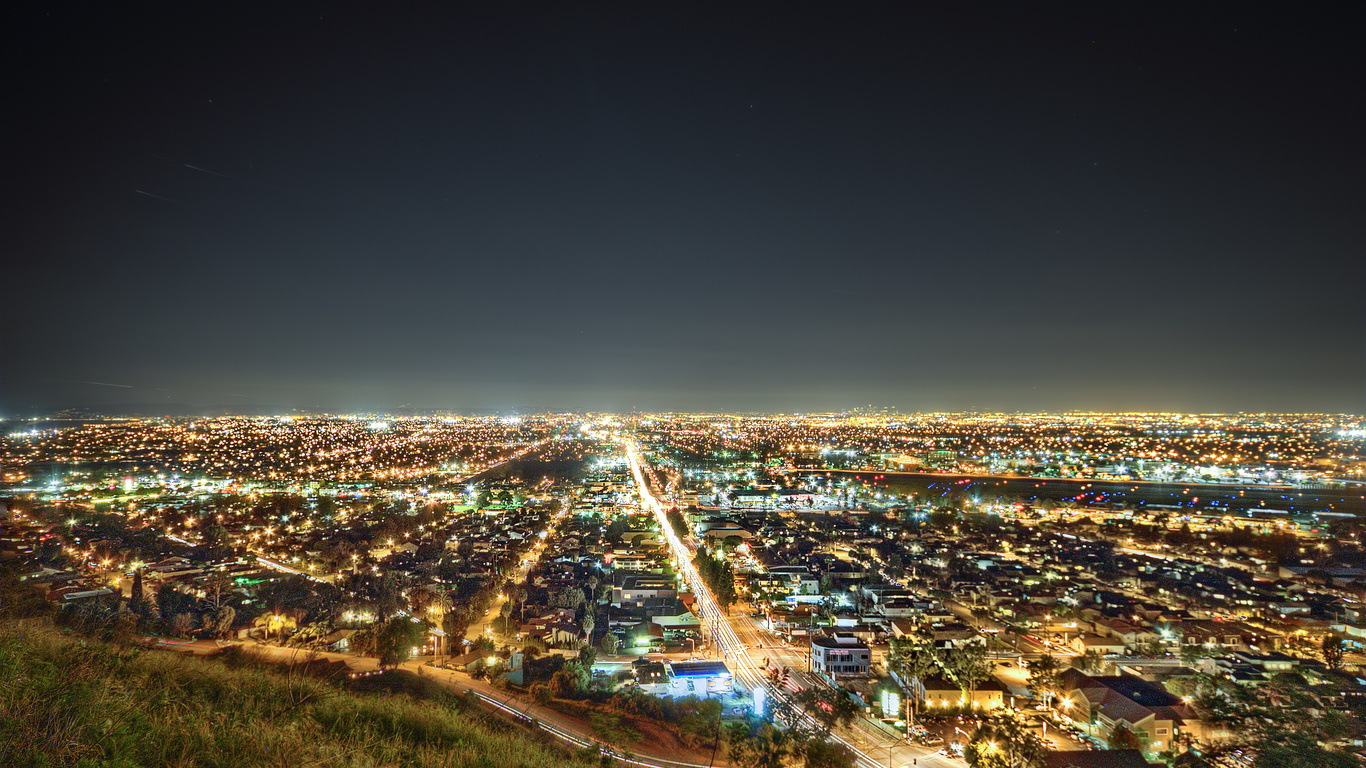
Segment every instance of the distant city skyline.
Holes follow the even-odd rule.
[[[906,412],[1021,411],[1366,412],[1366,259],[1362,259],[1366,120],[1349,9],[1026,7],[735,9],[713,16],[698,8],[554,9],[541,14],[498,8],[358,9],[303,3],[272,9],[268,21],[237,8],[34,7],[10,12],[16,77],[14,150],[5,162],[11,204],[0,207],[7,256],[0,347],[0,415],[25,418],[69,408],[166,410],[839,412],[870,404]]]

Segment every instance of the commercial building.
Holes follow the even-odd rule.
[[[852,634],[838,632],[828,636],[811,636],[811,661],[813,670],[825,674],[830,677],[843,676],[866,676],[869,671],[871,653],[868,646]]]
[[[680,661],[667,664],[669,678],[668,694],[675,697],[694,696],[701,698],[728,696],[734,692],[732,675],[725,663],[718,661]]]
[[[657,696],[715,698],[730,696],[734,693],[732,674],[723,662],[715,661],[659,662],[640,659],[633,663],[633,672],[641,691]]]

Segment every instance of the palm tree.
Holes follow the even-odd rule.
[[[411,590],[408,596],[416,614],[425,613],[431,617],[435,624],[439,626],[442,622],[444,615],[452,609],[453,604],[448,592],[443,589],[427,585]]]
[[[892,638],[888,661],[889,670],[896,671],[907,687],[906,706],[908,724],[914,724],[914,716],[918,714],[920,692],[923,688],[923,679],[940,667],[939,656],[933,644],[933,635],[927,627],[922,626],[912,635],[902,638]],[[912,701],[915,705],[914,715],[912,712]]]

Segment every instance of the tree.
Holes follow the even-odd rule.
[[[426,633],[426,625],[418,621],[401,616],[393,618],[386,622],[376,635],[376,652],[381,667],[395,667],[410,657],[411,651],[423,641]]]
[[[147,601],[143,586],[142,569],[138,568],[135,572],[131,589],[130,602],[130,609],[136,614],[143,617],[147,612]]]
[[[1092,649],[1088,649],[1073,661],[1074,666],[1089,674],[1099,672],[1104,666],[1105,662],[1103,657],[1096,651]]]
[[[596,659],[597,649],[591,646],[586,645],[579,649],[576,659],[577,663],[585,670],[591,670]]]
[[[203,584],[205,594],[210,606],[215,610],[222,606],[224,594],[233,587],[233,580],[230,574],[222,570],[215,570],[204,579]]]
[[[554,606],[572,609],[576,609],[585,602],[585,596],[582,588],[571,585],[565,587],[555,594],[552,600]]]
[[[812,688],[800,692],[794,698],[810,717],[808,722],[816,724],[814,730],[808,731],[801,727],[793,727],[792,732],[795,750],[802,751],[810,741],[824,741],[836,726],[848,727],[859,714],[858,704],[843,690],[838,688]]]
[[[398,575],[392,572],[386,572],[376,585],[375,594],[376,609],[380,619],[385,620],[393,616],[402,608],[404,596],[403,585]]]
[[[735,589],[733,569],[729,563],[713,556],[704,547],[699,550],[693,562],[694,566],[722,609],[728,612],[730,606],[737,600],[738,596]]]
[[[856,764],[856,757],[853,752],[843,745],[825,740],[814,740],[807,744],[804,753],[806,768],[853,768]]]
[[[760,721],[756,723],[739,722],[730,724],[725,728],[728,745],[728,755],[732,764],[741,768],[782,768],[787,758],[794,753],[792,741],[789,732],[778,729],[771,724]]]
[[[604,635],[600,641],[598,647],[606,656],[615,656],[619,646],[619,641],[615,633],[608,631]]]
[[[529,596],[529,590],[523,585],[518,585],[513,588],[510,594],[510,599],[515,601],[519,604],[520,610],[519,615],[519,619],[525,621],[525,604]]]
[[[1318,745],[1310,734],[1293,731],[1286,731],[1262,742],[1253,764],[1255,768],[1281,768],[1285,766],[1296,766],[1296,768],[1359,768],[1360,762],[1347,751],[1327,750]]]
[[[983,643],[968,643],[963,646],[949,650],[944,655],[942,664],[947,675],[958,685],[969,702],[973,702],[977,685],[991,677],[993,665],[987,658],[987,649]]]
[[[1056,658],[1049,654],[1045,654],[1038,659],[1028,663],[1028,688],[1030,695],[1047,703],[1058,690],[1062,669]]]
[[[922,625],[915,633],[906,637],[892,639],[888,660],[889,671],[895,671],[908,689],[905,697],[908,723],[914,723],[914,715],[918,715],[919,702],[924,679],[939,668],[938,654],[933,643],[933,634],[928,628]],[[913,716],[912,711],[913,703],[915,708]]]
[[[201,544],[194,551],[201,559],[212,560],[226,555],[231,549],[227,546],[228,537],[227,530],[221,525],[215,523],[205,527],[201,539]]]
[[[971,768],[1041,768],[1044,764],[1046,750],[1041,742],[1017,716],[1006,714],[985,723],[973,734],[964,750],[964,757]]]
[[[172,619],[171,626],[172,633],[179,637],[185,637],[191,634],[198,624],[197,616],[194,613],[186,612],[175,614]]]
[[[529,690],[532,699],[535,703],[543,705],[547,704],[552,700],[553,696],[549,685],[543,682],[533,683]]]
[[[1208,676],[1199,676],[1195,704],[1202,712],[1206,721],[1227,726],[1234,738],[1213,752],[1239,750],[1256,755],[1252,765],[1256,768],[1291,765],[1318,768],[1338,768],[1356,764],[1347,753],[1325,749],[1318,744],[1340,740],[1348,733],[1359,733],[1362,726],[1360,713],[1343,713],[1321,699],[1318,692],[1298,673],[1287,672],[1274,675],[1265,683],[1254,689],[1239,685],[1230,680]],[[1304,717],[1311,709],[1322,713],[1316,717]]]
[[[1195,644],[1183,644],[1180,650],[1180,657],[1183,663],[1187,665],[1193,665],[1198,663],[1201,659],[1206,658],[1208,654],[1202,646]]]
[[[677,508],[672,508],[667,512],[666,517],[669,524],[676,536],[680,539],[686,538],[689,532],[686,520]]]
[[[587,691],[591,677],[586,668],[577,659],[566,663],[550,678],[549,685],[551,692],[555,697],[567,699],[579,697],[583,692]]]
[[[1339,670],[1342,664],[1344,652],[1344,645],[1341,638],[1334,636],[1326,636],[1323,640],[1321,646],[1322,653],[1325,664],[1332,670]]]
[[[215,635],[219,637],[226,637],[231,631],[236,619],[236,611],[231,605],[222,605],[215,613],[213,617],[213,625],[212,629]]]
[[[443,616],[442,627],[449,638],[449,648],[454,649],[459,647],[460,641],[464,639],[470,625],[476,616],[469,605],[463,605],[457,608],[453,608]]]
[[[1109,748],[1113,750],[1125,750],[1142,749],[1143,745],[1140,739],[1133,731],[1121,724],[1116,724],[1110,736],[1109,743]]]
[[[156,591],[156,609],[163,622],[167,624],[169,630],[174,628],[170,626],[177,614],[194,611],[196,602],[194,598],[177,590],[172,584],[164,584]]]
[[[294,616],[273,612],[267,612],[256,617],[252,626],[265,629],[267,638],[273,634],[281,638],[286,630],[292,630],[297,627],[297,620]]]
[[[508,634],[508,620],[512,611],[512,607],[511,603],[505,601],[500,607],[499,612],[504,621],[504,635]]]

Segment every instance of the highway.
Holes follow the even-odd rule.
[[[667,506],[654,497],[645,479],[644,461],[638,446],[626,437],[621,439],[635,480],[642,508],[653,513],[678,563],[679,568],[697,601],[700,619],[705,623],[739,687],[751,691],[763,687],[769,700],[791,701],[787,691],[770,684],[762,669],[762,657],[767,649],[754,647],[765,644],[761,634],[745,614],[733,619],[724,613],[692,564],[692,551],[674,532],[666,516]],[[860,768],[900,768],[904,766],[935,768],[962,768],[964,761],[939,755],[932,749],[906,743],[902,738],[889,739],[882,725],[861,716],[851,728],[834,730],[830,737],[852,750]],[[794,660],[793,651],[784,649],[783,659]],[[798,669],[804,669],[805,663],[797,653]]]

